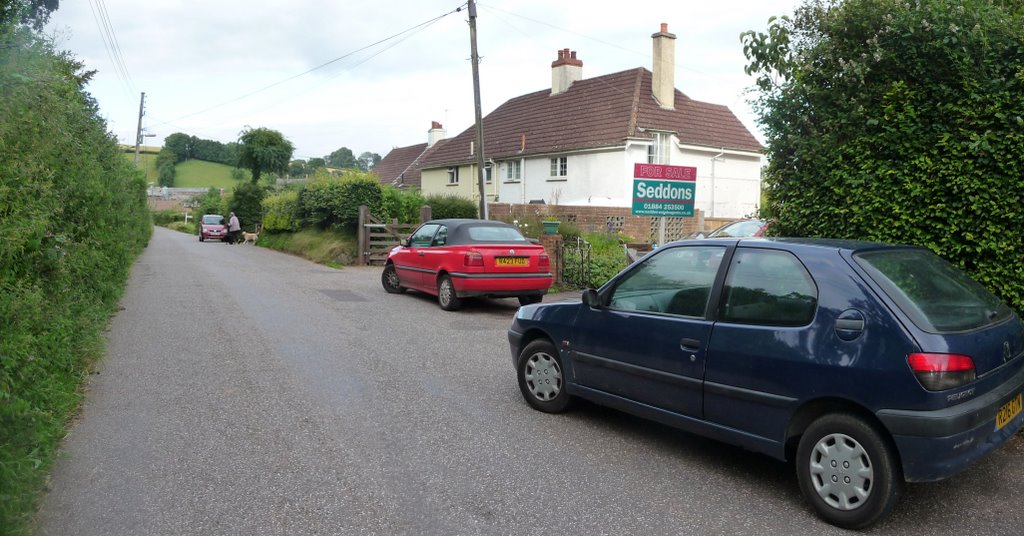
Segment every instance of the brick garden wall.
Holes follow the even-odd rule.
[[[585,232],[609,232],[620,231],[638,242],[650,242],[657,241],[658,233],[658,218],[645,216],[633,216],[629,207],[607,207],[490,203],[488,208],[491,219],[509,220],[514,219],[528,219],[541,220],[548,216],[553,216],[564,222],[573,223]],[[668,218],[666,222],[666,241],[681,238],[695,231],[713,229],[719,225],[718,221],[705,220],[701,211],[697,210],[694,217],[682,218]]]

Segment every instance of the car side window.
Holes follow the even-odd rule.
[[[416,230],[410,238],[410,247],[429,247],[431,244],[434,236],[440,226],[437,224],[425,224]]]
[[[693,317],[704,317],[713,284],[726,248],[722,246],[690,246],[667,248],[646,259],[642,264],[628,273],[615,287],[610,297],[608,306],[614,309],[646,311]]]
[[[432,241],[431,246],[444,246],[447,242],[447,238],[448,230],[447,226],[442,225],[438,230]]]
[[[729,322],[777,326],[805,326],[813,320],[817,304],[817,288],[812,278],[800,261],[792,253],[776,250],[739,248],[733,256],[725,283],[719,320]]]

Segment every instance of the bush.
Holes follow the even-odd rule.
[[[340,228],[354,230],[358,223],[358,212],[361,205],[367,206],[372,214],[380,214],[382,197],[380,181],[374,175],[363,172],[349,172],[345,173],[342,177],[333,177],[319,172],[316,179],[304,185],[298,196],[298,212],[303,224],[314,226],[321,229]]]
[[[399,189],[389,185],[382,186],[381,206],[379,216],[390,222],[396,219],[401,223],[419,223],[421,207],[425,204],[424,198],[419,190]]]
[[[262,202],[265,195],[265,186],[248,182],[236,186],[228,204],[228,212],[234,212],[244,230],[254,230],[256,224],[261,224],[263,217],[263,209]],[[224,214],[226,218],[229,216]]]
[[[0,532],[17,534],[26,529],[67,422],[79,403],[81,383],[92,363],[103,354],[103,332],[122,292],[132,263],[147,242],[152,232],[144,179],[120,150],[91,97],[83,89],[90,76],[79,62],[23,29],[17,30],[0,25],[0,191],[0,475]]]
[[[623,242],[625,237],[600,233],[585,233],[581,238],[590,244],[591,248],[587,266],[583,266],[583,259],[580,255],[576,255],[572,248],[565,248],[564,265],[564,278],[569,281],[581,281],[584,287],[598,288],[620,272],[627,266]],[[571,242],[566,240],[566,244],[576,243],[574,238]],[[588,272],[585,276],[584,267]]]
[[[436,194],[425,197],[424,202],[432,208],[432,219],[463,218],[478,218],[478,208],[477,203],[470,199],[453,195],[441,195]]]
[[[166,226],[171,223],[183,219],[182,212],[171,209],[156,211],[152,212],[152,220],[155,225]]]
[[[263,221],[263,230],[270,232],[279,232],[283,231],[292,232],[299,230],[298,203],[299,192],[295,191],[287,191],[264,198],[262,205],[264,214]]]
[[[225,200],[222,197],[219,189],[212,187],[204,194],[196,199],[197,203],[195,212],[199,218],[205,214],[217,214],[225,216],[228,211]]]

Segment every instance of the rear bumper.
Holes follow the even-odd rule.
[[[882,410],[875,413],[892,435],[903,461],[904,478],[908,481],[932,481],[947,478],[963,470],[1005,442],[1018,432],[1024,422],[1024,412],[1017,415],[1000,429],[996,430],[996,416],[1000,409],[1020,395],[1024,386],[1024,367],[1013,376],[988,393],[972,401],[939,410],[929,411]]]
[[[453,272],[449,274],[459,297],[508,297],[526,295],[543,295],[550,287],[553,281],[552,275],[548,273],[507,274],[498,276],[493,274],[470,274]]]

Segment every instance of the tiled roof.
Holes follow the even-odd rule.
[[[419,187],[421,180],[420,168],[414,164],[427,148],[427,142],[410,146],[392,149],[378,164],[373,167],[372,171],[377,174],[383,184],[402,184]],[[399,182],[395,182],[399,177],[403,179]]]
[[[662,109],[652,97],[652,73],[646,69],[639,68],[574,82],[567,91],[553,96],[548,89],[510,99],[484,118],[485,156],[496,159],[623,145],[626,138],[651,137],[644,129],[675,132],[681,143],[754,152],[761,152],[763,147],[727,107],[693,100],[676,89],[675,110]],[[470,142],[476,140],[475,128],[471,127],[421,158],[420,168],[429,168],[474,161],[475,157],[470,153]]]

